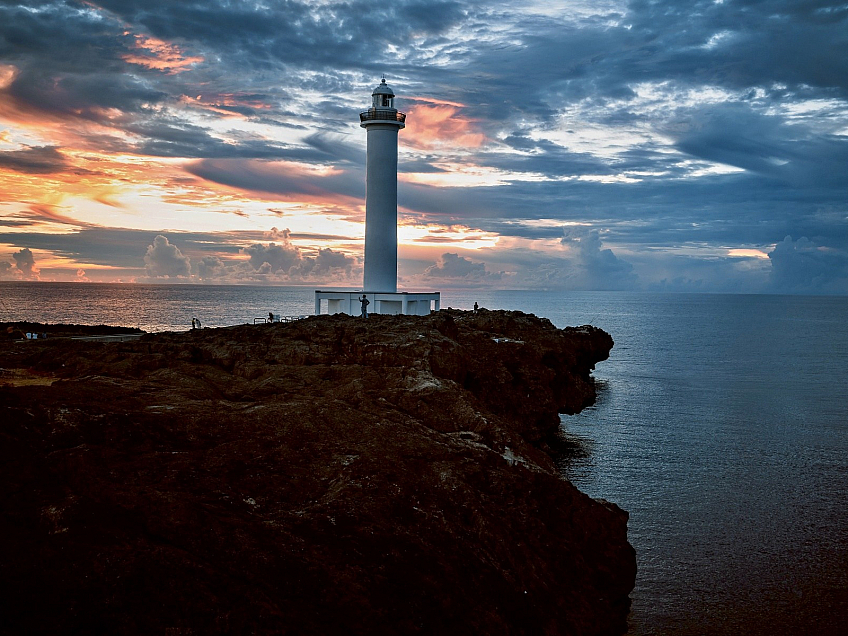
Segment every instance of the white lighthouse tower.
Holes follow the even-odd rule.
[[[368,312],[379,314],[404,314],[425,315],[440,308],[440,292],[397,292],[397,192],[398,132],[405,127],[406,115],[395,108],[393,91],[383,78],[372,94],[371,107],[360,113],[360,126],[367,130],[366,187],[366,210],[363,289],[355,292],[315,290],[315,314],[321,314],[322,300],[326,300],[329,313],[360,314],[362,295],[368,299]]]
[[[372,93],[372,103],[369,109],[360,113],[360,126],[367,130],[366,199],[365,258],[363,289],[374,292],[397,292],[397,185],[398,131],[405,127],[405,115],[394,107],[394,94],[384,78]]]

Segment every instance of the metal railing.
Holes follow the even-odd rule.
[[[378,120],[389,121],[405,122],[406,114],[395,110],[391,110],[375,109],[373,108],[360,113],[360,120],[361,122]]]
[[[308,317],[307,315],[284,315],[274,314],[273,321],[269,318],[265,317],[253,319],[253,324],[269,324],[273,322],[276,323],[286,323],[304,319]]]

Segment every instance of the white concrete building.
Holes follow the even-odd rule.
[[[387,293],[355,291],[322,291],[318,290],[315,297],[315,314],[321,314],[322,300],[327,302],[327,314],[344,313],[351,315],[361,315],[361,298],[364,294],[370,303],[367,307],[368,313],[383,314],[428,315],[433,310],[438,311],[440,307],[440,292],[423,293],[415,292],[401,292]]]
[[[372,94],[372,103],[369,109],[360,113],[360,126],[367,130],[366,187],[366,210],[363,290],[354,292],[315,291],[316,314],[321,313],[322,300],[326,300],[328,313],[360,314],[361,308],[361,295],[369,300],[368,313],[427,315],[431,309],[431,301],[435,303],[433,310],[439,310],[439,292],[422,293],[397,292],[397,189],[398,133],[405,125],[406,115],[394,107],[394,94],[384,77]]]

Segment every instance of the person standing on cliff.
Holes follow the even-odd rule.
[[[361,318],[368,318],[367,307],[370,303],[365,294],[359,299],[361,303]]]

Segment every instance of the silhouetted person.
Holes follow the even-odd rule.
[[[475,313],[478,311],[479,307],[477,302],[475,301],[473,309]]]
[[[274,321],[274,317],[273,312],[269,312],[269,322],[273,323]]]
[[[370,303],[365,294],[359,299],[361,303],[361,317],[364,318],[368,317],[367,307]]]

